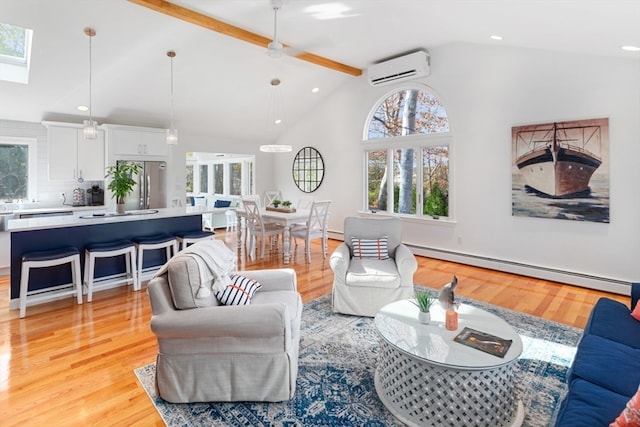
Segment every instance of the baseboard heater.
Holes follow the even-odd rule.
[[[581,273],[504,260],[429,247],[412,243],[404,243],[407,247],[411,249],[414,254],[442,260],[500,271],[573,285],[586,288],[626,295],[630,295],[631,282]],[[338,232],[330,232],[333,239],[344,240],[343,234]]]

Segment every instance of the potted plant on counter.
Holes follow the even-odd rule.
[[[419,291],[415,290],[415,299],[411,301],[419,308],[419,312],[418,316],[420,323],[426,324],[430,323],[431,317],[430,313],[430,309],[436,299],[427,292],[425,291]]]
[[[124,206],[125,199],[133,190],[137,182],[133,177],[141,171],[142,167],[139,163],[127,161],[119,161],[117,165],[107,167],[105,178],[109,180],[109,183],[107,187],[112,193],[112,198],[116,198],[117,208],[117,214],[125,214]]]

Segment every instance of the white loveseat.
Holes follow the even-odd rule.
[[[241,200],[238,196],[234,196],[207,195],[205,198],[207,207],[213,210],[212,212],[203,214],[203,226],[211,230],[218,228],[227,228],[227,212],[230,211],[235,214],[235,210],[239,208]],[[219,207],[215,206],[217,202],[228,202],[229,206]]]

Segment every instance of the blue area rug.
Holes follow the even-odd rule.
[[[372,319],[331,313],[330,297],[325,296],[304,305],[296,395],[291,401],[279,403],[222,403],[170,404],[159,397],[155,385],[155,363],[134,370],[136,375],[164,421],[169,426],[368,426],[399,426],[403,425],[389,413],[378,398],[374,383],[378,339]],[[545,427],[552,425],[559,402],[565,390],[565,374],[573,359],[582,330],[461,297],[456,297],[458,301],[485,309],[503,318],[515,328],[522,338],[524,349],[519,361],[519,394],[526,411],[523,427]]]

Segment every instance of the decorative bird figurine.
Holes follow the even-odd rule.
[[[443,286],[439,294],[439,300],[440,304],[445,310],[453,308],[454,304],[454,292],[457,285],[457,278],[454,274],[452,281]]]

